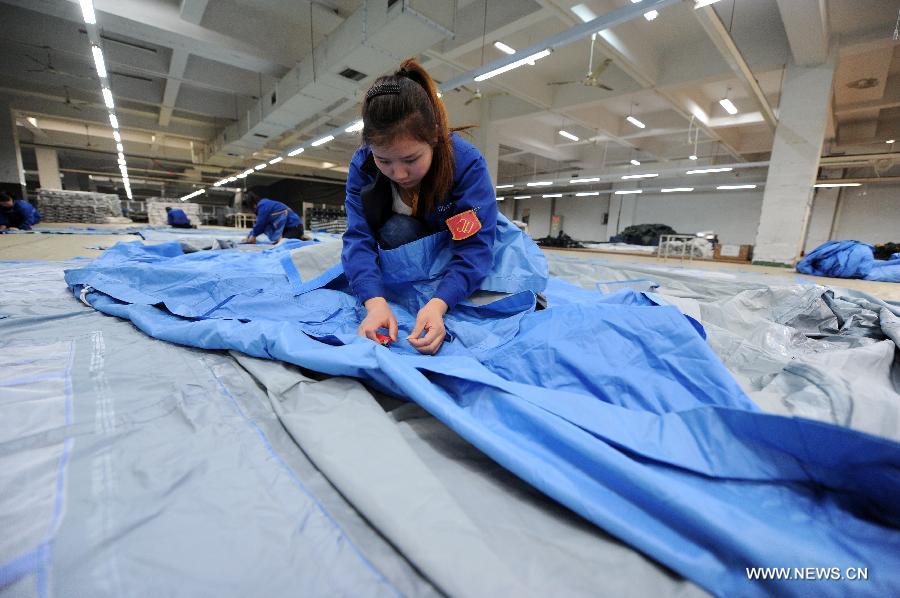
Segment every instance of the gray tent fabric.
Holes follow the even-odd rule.
[[[658,285],[657,295],[699,321],[705,327],[709,344],[750,397],[766,410],[785,415],[795,415],[842,425],[900,442],[900,361],[897,357],[900,305],[886,302],[856,290],[829,288],[805,282],[798,284],[753,273],[708,271],[643,263],[612,263],[602,260],[574,259],[566,255],[552,254],[547,257],[551,273],[588,289],[595,280],[653,279]]]
[[[0,596],[393,595],[415,596],[568,595],[704,596],[704,592],[548,499],[497,465],[417,406],[376,396],[354,380],[322,377],[291,366],[235,354],[190,349],[149,338],[126,321],[101,315],[70,296],[61,271],[84,262],[0,263],[0,367],[0,551]],[[595,293],[638,281],[705,325],[709,343],[750,396],[766,411],[823,420],[900,441],[900,307],[859,292],[807,284],[777,284],[761,276],[550,255],[550,272]],[[333,259],[340,244],[322,243],[314,263],[299,264],[314,273]]]

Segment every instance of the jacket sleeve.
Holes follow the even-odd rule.
[[[353,294],[363,303],[373,297],[384,296],[384,290],[381,271],[378,261],[377,245],[374,235],[365,219],[361,196],[361,190],[372,182],[372,178],[362,172],[361,168],[367,156],[366,148],[359,148],[351,161],[347,178],[345,206],[347,217],[347,229],[343,236],[342,264]]]
[[[261,199],[257,205],[256,218],[256,222],[251,231],[250,236],[257,237],[263,234],[266,228],[272,209],[271,202]]]
[[[481,229],[471,237],[457,241],[450,241],[453,254],[446,273],[438,286],[434,296],[446,302],[451,310],[457,303],[476,291],[493,266],[493,248],[496,232],[497,210],[495,190],[484,159],[476,149],[472,148],[467,156],[459,156],[456,161],[463,169],[452,192],[452,198],[456,203],[455,213],[459,214],[468,210],[474,210],[481,224]]]

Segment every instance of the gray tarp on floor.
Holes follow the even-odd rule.
[[[5,283],[0,289],[0,385],[0,488],[0,520],[0,556],[0,594],[4,596],[237,595],[513,595],[702,595],[701,591],[552,502],[492,462],[416,406],[374,396],[357,382],[345,379],[317,379],[291,366],[236,355],[198,351],[148,338],[129,323],[97,313],[72,298],[62,281],[63,264],[33,262],[0,264]],[[898,306],[844,290],[832,295],[813,285],[771,285],[771,278],[553,256],[548,259],[553,273],[594,292],[618,280],[654,279],[662,296],[705,324],[710,344],[745,388],[766,410],[826,420],[898,439]],[[19,573],[7,563],[22,554]]]
[[[2,596],[133,595],[323,596],[376,594],[481,596],[492,595],[595,595],[599,586],[618,594],[704,595],[702,591],[598,530],[506,472],[417,407],[385,399],[378,401],[357,381],[341,379],[314,380],[292,366],[235,355],[184,348],[147,337],[126,322],[92,311],[67,293],[62,282],[62,264],[36,263],[0,264],[6,280],[17,281],[0,289],[3,372],[22,372],[21,362],[35,362],[27,384],[6,385],[16,380],[5,376],[0,421],[9,422],[14,407],[31,409],[16,416],[21,425],[0,425],[0,487],[17,487],[16,495],[0,494],[0,529],[13,531],[0,546],[0,567],[36,546],[46,545],[29,572],[5,587],[1,572]],[[61,495],[57,493],[58,462],[68,449]],[[43,375],[56,381],[57,387],[45,388],[33,381]],[[65,404],[71,405],[71,423],[65,427]]]

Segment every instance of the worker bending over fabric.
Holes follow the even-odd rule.
[[[196,228],[196,225],[192,225],[189,218],[182,209],[167,207],[165,209],[167,213],[167,221],[168,225],[177,228]]]
[[[254,211],[256,215],[256,223],[248,236],[241,242],[252,244],[256,243],[257,237],[265,233],[272,243],[279,243],[283,238],[303,239],[303,220],[293,210],[283,203],[264,197],[265,187],[256,186],[247,191],[244,206]]]
[[[435,354],[447,336],[443,316],[479,288],[492,268],[498,213],[495,190],[481,152],[448,127],[448,119],[432,78],[415,60],[409,59],[392,75],[380,77],[367,92],[362,108],[363,144],[351,161],[346,188],[347,230],[343,237],[343,267],[353,291],[368,311],[358,330],[359,334],[376,341],[379,328],[387,329],[392,340],[396,340],[398,322],[386,299],[379,252],[392,249],[442,231],[450,232],[452,258],[433,296],[419,309],[409,342],[422,353]]]
[[[0,233],[12,228],[23,230],[30,230],[33,225],[38,223],[41,219],[41,215],[35,207],[27,201],[14,199],[12,196],[5,192],[0,192]]]

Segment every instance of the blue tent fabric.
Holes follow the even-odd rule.
[[[829,241],[818,247],[807,255],[796,266],[797,271],[806,274],[839,278],[857,278],[869,280],[889,282],[900,282],[900,256],[895,255],[889,260],[875,260],[874,255],[874,246],[856,241],[848,240],[846,241]]]
[[[349,290],[338,265],[305,282],[284,256],[302,256],[305,246],[296,240],[256,255],[231,251],[182,253],[180,245],[118,244],[88,266],[65,273],[74,293],[102,312],[127,319],[152,337],[199,348],[235,350],[254,356],[285,361],[326,374],[360,378],[377,389],[415,401],[501,465],[592,522],[717,595],[789,595],[891,595],[900,585],[900,444],[815,421],[764,414],[745,395],[690,321],[672,306],[658,305],[651,295],[625,290],[605,295],[591,290],[572,294],[564,282],[551,279],[544,290],[549,307],[538,311],[535,300],[543,265],[526,238],[510,239],[510,263],[497,259],[494,280],[505,284],[503,297],[490,303],[465,302],[446,316],[451,338],[436,356],[421,356],[403,339],[439,273],[420,266],[436,262],[449,249],[436,238],[405,245],[395,258],[420,267],[392,281],[389,299],[401,327],[400,340],[387,348],[357,336],[356,328],[365,311]],[[869,581],[748,580],[747,567],[832,568],[869,567]]]

